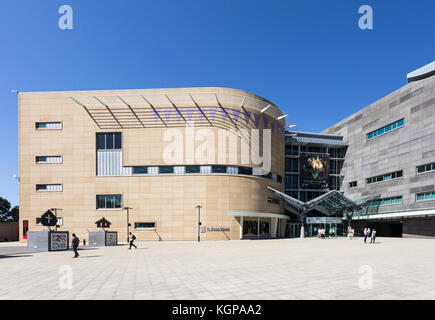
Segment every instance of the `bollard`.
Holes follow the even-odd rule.
[[[86,246],[86,239],[83,239],[83,245]]]

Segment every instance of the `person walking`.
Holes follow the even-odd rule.
[[[130,232],[129,235],[130,235],[130,239],[129,244],[130,244],[129,251],[133,245],[133,248],[134,246],[136,250],[137,248],[137,247],[134,243],[134,242],[136,239],[135,235],[134,234]]]
[[[375,243],[376,237],[376,230],[374,229],[372,230],[371,239],[371,243]]]
[[[333,237],[333,229],[331,228],[329,228],[329,239],[332,239]]]
[[[79,245],[80,240],[79,239],[74,232],[72,235],[73,239],[72,237],[72,247],[74,251],[74,255],[75,254],[73,258],[77,258],[79,255],[77,251],[77,249]]]
[[[367,239],[368,233],[368,229],[366,228],[365,227],[363,232],[364,234],[364,242],[365,244]]]

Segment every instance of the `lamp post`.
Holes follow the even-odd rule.
[[[133,208],[130,207],[126,207],[123,209],[127,211],[126,218],[127,216],[127,244],[129,241],[129,225],[130,227],[129,218],[129,210]]]
[[[200,228],[201,224],[200,219],[200,210],[202,206],[201,205],[197,205],[196,207],[198,210],[198,242],[200,242]]]

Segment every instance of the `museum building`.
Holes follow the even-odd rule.
[[[39,218],[48,210],[57,213],[59,230],[74,232],[82,239],[88,239],[88,232],[98,231],[96,222],[104,217],[110,224],[110,231],[117,231],[120,240],[126,239],[129,231],[134,232],[138,240],[196,240],[199,234],[201,240],[223,240],[249,238],[278,237],[284,236],[288,216],[284,215],[284,203],[269,190],[268,186],[284,192],[285,114],[271,102],[259,96],[240,90],[221,88],[187,88],[183,89],[162,89],[19,93],[20,240],[26,240],[28,231],[44,230]],[[261,160],[262,151],[270,155],[269,166],[264,168],[265,159]]]

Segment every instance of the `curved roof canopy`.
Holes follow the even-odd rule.
[[[252,118],[251,113],[262,114],[272,118],[280,128],[285,126],[284,114],[277,106],[268,100],[256,95],[240,90],[224,88],[175,88],[173,89],[153,89],[133,90],[93,91],[71,92],[70,99],[83,108],[97,125],[101,129],[120,129],[153,127],[158,126],[171,127],[197,120],[203,120],[206,124],[218,127],[222,117],[214,115],[222,113],[224,120],[228,119],[232,122],[232,126],[238,128],[247,119]],[[237,122],[239,118],[244,120]],[[233,110],[229,108],[238,108]]]

